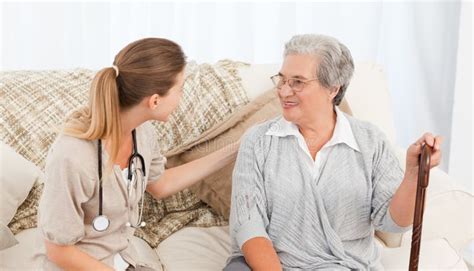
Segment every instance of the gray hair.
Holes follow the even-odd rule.
[[[328,88],[337,86],[341,86],[338,93],[334,98],[332,103],[337,106],[341,103],[354,71],[354,63],[350,52],[347,47],[336,39],[332,37],[324,35],[308,34],[293,36],[285,45],[284,56],[292,54],[306,54],[318,57],[320,61],[316,75],[318,80],[323,86]]]

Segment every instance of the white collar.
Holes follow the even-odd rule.
[[[336,116],[336,122],[332,137],[322,148],[342,143],[344,143],[353,149],[360,152],[359,146],[356,141],[349,122],[343,112],[336,106],[335,108]],[[302,136],[297,125],[293,123],[288,121],[282,116],[279,120],[272,125],[266,133],[266,135],[281,137],[285,137],[291,135],[298,137]]]

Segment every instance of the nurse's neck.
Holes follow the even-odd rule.
[[[131,136],[132,131],[149,119],[147,118],[148,114],[148,113],[143,107],[139,106],[135,106],[131,108],[126,110],[120,111],[120,118],[122,129],[122,133],[121,138],[126,142]]]
[[[126,109],[121,109],[119,112],[119,117],[121,124],[122,132],[121,136],[120,149],[124,149],[127,150],[130,146],[131,141],[132,143],[132,131],[143,123],[151,118],[149,110],[144,104],[139,104]],[[104,141],[104,145],[107,151],[111,150],[110,149],[110,142],[107,138],[102,141]]]

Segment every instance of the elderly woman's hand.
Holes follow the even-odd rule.
[[[418,170],[419,156],[421,152],[423,144],[427,144],[432,147],[433,147],[433,151],[431,155],[431,168],[432,168],[440,164],[441,158],[441,145],[443,140],[441,136],[433,136],[430,132],[426,133],[419,139],[413,144],[411,144],[407,150],[406,161],[406,166],[405,175],[410,177],[410,179],[417,180],[416,176],[418,175]]]

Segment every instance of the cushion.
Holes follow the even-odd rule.
[[[226,263],[227,259],[230,255],[231,249],[231,240],[229,234],[229,226],[222,226],[220,227],[211,227],[207,228],[197,227],[187,227],[180,230],[172,235],[164,241],[155,249],[160,259],[164,269],[168,271],[194,270],[198,271],[217,270],[222,270]],[[376,239],[376,246],[382,251],[383,245]]]
[[[23,203],[18,207],[17,211],[8,226],[12,232],[15,235],[23,230],[37,227],[38,203],[41,197],[42,191],[43,193],[44,184],[39,182],[35,182],[27,197]]]
[[[456,252],[445,239],[436,239],[434,240],[424,240],[421,244],[419,262],[419,270],[468,270],[466,265]],[[381,253],[382,257],[382,264],[386,270],[408,270],[411,246],[409,244],[405,244],[401,247],[397,248],[384,248]]]
[[[17,244],[18,244],[18,242],[15,238],[13,234],[9,228],[5,225],[4,224],[0,224],[0,251],[11,247]]]
[[[385,134],[390,142],[395,143],[396,135],[392,112],[387,80],[383,70],[381,67],[374,64],[362,62],[356,62],[354,74],[346,92],[345,98],[346,98],[353,112],[353,116],[359,119],[371,122],[380,128]]]
[[[19,233],[14,237],[18,240],[19,244],[8,249],[0,251],[0,270],[42,270],[42,259],[40,255],[45,252],[45,248],[43,239],[39,229],[37,228],[30,228]]]
[[[204,133],[201,138],[201,141],[211,138],[211,140],[202,143],[180,154],[168,158],[168,166],[173,167],[205,156],[233,142],[237,141],[240,137],[248,128],[257,123],[276,117],[280,112],[280,107],[278,99],[274,91],[270,90],[259,97],[242,108],[225,121],[220,123]],[[200,199],[208,204],[218,213],[228,218],[230,210],[230,202],[232,173],[235,161],[206,178],[192,187],[192,189]]]
[[[242,84],[245,90],[250,101],[251,101],[263,94],[266,90],[273,89],[274,85],[270,78],[272,76],[278,73],[280,68],[280,64],[257,64],[253,65],[245,66],[239,68],[238,72],[242,80]]]
[[[1,168],[0,173],[0,228],[1,226],[0,236],[1,240],[0,249],[4,249],[17,244],[13,234],[7,226],[14,216],[18,208],[25,200],[31,189],[36,181],[41,181],[42,171],[33,164],[18,154],[11,148],[3,143],[0,142],[0,164]]]
[[[135,236],[133,236],[130,242],[130,245],[134,248],[137,253],[137,264],[142,266],[146,266],[150,268],[152,268],[152,270],[159,271],[163,270],[161,262],[156,252],[143,240]],[[151,263],[149,262],[153,262],[153,266],[148,266],[147,263]]]
[[[94,74],[92,70],[76,69],[78,70],[48,71],[14,71],[0,72],[0,93],[7,106],[0,108],[0,140],[7,144],[29,161],[42,168],[50,145],[55,138],[55,132],[65,115],[72,110],[86,104],[89,86]]]
[[[194,62],[189,63],[186,68],[185,82],[183,88],[183,96],[177,109],[171,114],[170,119],[166,122],[153,122],[160,140],[159,144],[163,153],[174,152],[175,149],[198,140],[201,136],[201,134],[220,122],[226,119],[234,112],[249,102],[247,95],[237,74],[237,69],[248,65],[243,63],[227,60],[222,60],[213,65],[205,63],[198,65]]]
[[[230,253],[230,238],[228,232],[228,226],[223,226],[219,227],[211,227],[207,228],[195,227],[186,227],[175,233],[162,242],[155,250],[157,253],[165,270],[170,271],[192,270],[197,271],[222,270]]]
[[[0,183],[1,187],[0,194],[0,223],[6,225],[10,222],[17,210],[17,209],[26,198],[35,181],[39,179],[42,174],[39,168],[21,156],[8,146],[0,142],[0,148],[1,158],[0,164],[1,168],[0,173]]]

